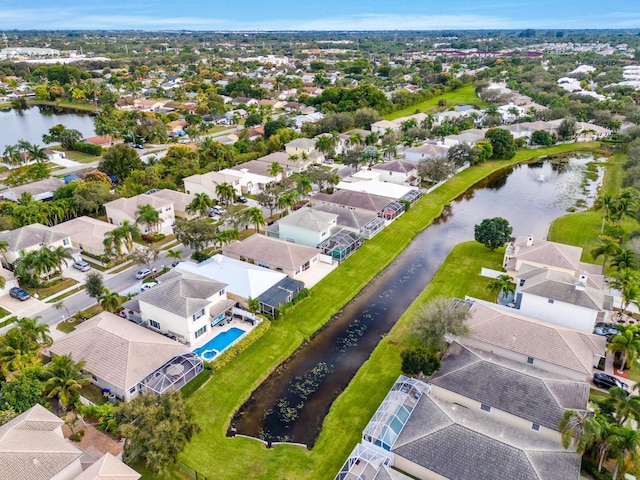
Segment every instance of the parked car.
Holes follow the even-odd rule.
[[[135,277],[138,279],[143,279],[148,277],[152,272],[149,268],[145,268],[140,270],[135,274]]]
[[[237,201],[240,203],[244,203],[243,204],[248,202],[248,200],[247,198],[243,196],[239,196]]]
[[[598,322],[595,326],[593,333],[597,335],[609,337],[613,335],[617,335],[620,331],[616,328],[615,324],[602,322]]]
[[[73,267],[83,272],[89,271],[91,269],[90,264],[85,261],[82,260],[74,262]]]
[[[611,375],[603,373],[595,373],[593,376],[593,384],[598,387],[608,390],[613,387],[617,387],[621,388],[628,394],[630,393],[630,389],[628,385],[617,378]]]
[[[226,210],[223,208],[219,206],[215,206],[209,209],[208,209],[207,213],[209,217],[212,217],[216,215],[220,215],[226,213]]]
[[[25,301],[31,298],[31,295],[27,292],[21,288],[17,287],[12,287],[9,292],[10,296],[17,299],[21,301]]]

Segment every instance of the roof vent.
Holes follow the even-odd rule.
[[[526,246],[528,247],[532,246],[534,241],[534,237],[533,236],[529,236],[527,239]]]
[[[588,276],[584,273],[582,273],[579,277],[579,281],[584,284],[586,284],[588,279]]]

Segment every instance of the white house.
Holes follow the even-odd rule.
[[[5,241],[9,244],[2,256],[2,261],[11,265],[17,259],[34,250],[38,250],[44,246],[54,249],[61,247],[72,249],[72,242],[69,234],[53,230],[52,228],[38,223],[33,224],[0,233],[0,241]],[[75,259],[79,259],[79,251],[72,251]],[[63,263],[62,268],[70,266]]]
[[[242,195],[242,186],[243,174],[234,170],[225,169],[220,171],[208,172],[204,174],[197,174],[184,178],[183,182],[186,193],[194,195],[199,193],[203,193],[207,195],[212,199],[217,198],[217,194],[216,189],[220,184],[225,183],[233,187],[237,195]]]
[[[274,231],[267,230],[267,235],[272,236],[276,236],[283,240],[311,247],[315,247],[328,238],[337,225],[337,215],[308,208],[302,208],[282,218],[274,226]]]
[[[389,182],[401,185],[410,186],[420,186],[420,177],[419,177],[416,163],[408,161],[398,160],[394,160],[392,161],[374,165],[370,168],[372,172],[380,173],[378,179],[383,182]]]
[[[347,190],[366,193],[373,195],[385,197],[396,201],[416,189],[414,187],[376,180],[352,182],[340,181],[335,188],[339,190]]]
[[[50,227],[53,231],[70,236],[72,246],[92,255],[102,256],[105,252],[103,241],[107,233],[117,228],[116,226],[87,216],[82,216]]]
[[[227,298],[227,284],[192,272],[175,269],[158,278],[159,283],[122,305],[128,317],[144,324],[157,331],[175,336],[192,347],[204,344],[214,335],[212,327],[225,320],[227,313],[236,302]]]
[[[419,146],[406,148],[404,151],[406,161],[417,162],[431,158],[439,158],[446,157],[450,146],[431,144],[426,144]]]
[[[175,222],[175,212],[173,202],[160,197],[148,194],[141,194],[128,198],[120,198],[107,203],[104,205],[109,223],[119,226],[126,220],[133,224],[137,225],[141,233],[158,232],[168,234],[172,233],[172,227]],[[148,225],[144,223],[135,223],[139,215],[139,209],[144,205],[151,205],[159,214],[159,221],[157,225]]]

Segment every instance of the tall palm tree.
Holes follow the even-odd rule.
[[[155,232],[160,221],[160,213],[152,206],[148,204],[145,204],[140,206],[137,212],[137,216],[136,223],[141,223],[146,225],[149,231]]]
[[[184,251],[180,249],[171,249],[166,252],[166,258],[171,258],[174,260],[172,264],[178,263],[182,258],[182,253],[183,255]]]
[[[48,325],[37,321],[40,317],[31,318],[25,317],[16,321],[16,328],[19,328],[26,337],[42,346],[50,346],[53,342],[53,341],[49,334],[50,330]]]
[[[30,159],[35,161],[38,163],[43,163],[47,161],[48,157],[43,148],[38,145],[32,144],[28,149],[28,155]]]
[[[187,206],[187,212],[191,214],[198,214],[204,217],[207,215],[207,211],[214,206],[214,201],[205,193],[196,193],[193,200]]]
[[[5,267],[9,267],[9,263],[5,255],[8,250],[9,246],[9,242],[4,240],[0,240],[0,253],[2,256],[2,262]]]
[[[487,287],[492,293],[496,294],[496,303],[499,303],[501,297],[508,297],[509,294],[515,293],[516,286],[509,275],[503,274],[490,281]]]
[[[617,352],[621,353],[619,373],[622,373],[627,364],[634,361],[640,351],[640,339],[636,335],[636,328],[632,327],[628,327],[612,338],[607,346],[607,350],[613,352]]]
[[[329,135],[323,135],[318,137],[315,144],[315,149],[321,152],[326,156],[329,157],[330,152],[333,150],[332,137]]]
[[[57,267],[60,274],[62,274],[62,270],[63,266],[68,266],[69,260],[73,260],[70,249],[62,246],[59,246],[52,250],[52,254],[57,262]]]
[[[616,465],[612,477],[614,479],[626,478],[624,477],[633,467],[637,476],[640,469],[640,431],[630,426],[621,426],[611,440],[611,452],[616,462]]]
[[[294,207],[296,203],[298,196],[298,192],[295,190],[284,193],[279,196],[277,201],[278,207],[283,209],[284,216],[288,214],[288,209]]]
[[[122,298],[118,294],[117,292],[112,292],[107,288],[105,287],[102,294],[98,297],[98,301],[104,310],[114,313],[120,306],[122,302]]]
[[[124,220],[120,226],[115,229],[118,231],[117,236],[120,242],[124,243],[125,246],[128,252],[131,252],[133,245],[133,236],[137,229],[136,227],[127,220]],[[117,244],[115,248],[118,248]]]
[[[38,363],[39,359],[38,355],[40,346],[31,336],[27,334],[20,328],[14,327],[7,332],[3,337],[0,337],[0,370],[5,377],[13,372]]]
[[[275,161],[272,161],[267,170],[267,173],[271,176],[275,178],[277,178],[278,174],[284,172],[282,165]]]
[[[296,188],[298,192],[301,196],[306,195],[310,192],[312,191],[312,187],[311,180],[306,176],[301,176],[298,181],[296,185]]]
[[[264,215],[261,208],[257,207],[252,207],[246,210],[245,215],[248,221],[256,226],[256,231],[258,234],[260,226],[264,226],[265,222]]]
[[[235,198],[235,190],[233,186],[225,182],[216,185],[216,194],[220,202],[224,203],[226,205]]]
[[[566,410],[562,418],[559,423],[559,430],[561,434],[562,444],[566,450],[572,444],[575,448],[577,453],[581,454],[588,450],[593,444],[594,440],[599,437],[600,427],[599,422],[595,421],[592,412],[580,410]]]
[[[83,371],[86,362],[82,360],[78,362],[74,362],[71,357],[66,356],[54,356],[45,373],[47,379],[45,383],[45,390],[48,394],[48,398],[56,398],[64,410],[77,401],[79,394],[79,390],[84,386],[90,383],[91,379]]]
[[[12,166],[19,165],[21,162],[20,149],[15,145],[7,145],[3,153],[3,160],[8,166]]]

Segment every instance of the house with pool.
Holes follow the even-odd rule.
[[[172,337],[191,347],[197,347],[203,345],[219,332],[214,330],[215,327],[230,320],[235,301],[227,298],[227,284],[195,273],[174,269],[158,278],[158,284],[123,304],[124,311],[127,318],[156,331]]]

